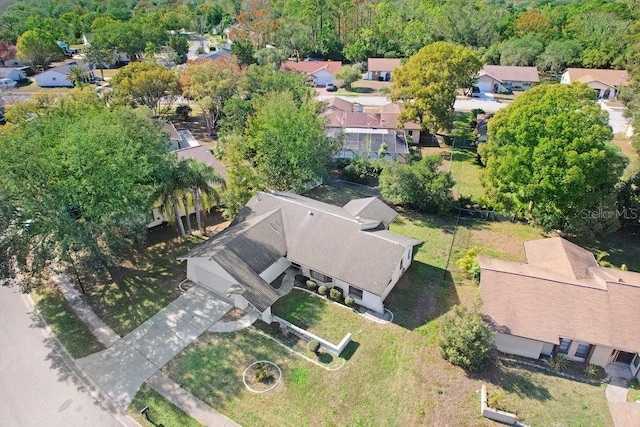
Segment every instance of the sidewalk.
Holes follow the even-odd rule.
[[[160,372],[159,369],[203,332],[208,329],[232,307],[228,304],[216,298],[214,294],[199,286],[194,286],[122,339],[99,318],[69,281],[64,276],[53,276],[55,280],[68,302],[93,334],[108,348],[78,360],[71,359],[76,371],[86,378],[90,378],[100,391],[106,395],[123,410],[127,408],[140,387],[145,381],[168,400],[197,420],[207,426],[235,427],[237,424],[203,403]]]
[[[622,373],[615,364],[611,364],[604,370],[612,376],[610,382],[607,386],[605,392],[612,418],[616,427],[640,426],[640,404],[633,402],[627,402],[628,386],[629,377],[632,372]]]

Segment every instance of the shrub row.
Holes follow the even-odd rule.
[[[349,296],[343,297],[343,290],[340,288],[335,286],[331,288],[323,285],[318,285],[318,283],[312,279],[308,279],[305,283],[308,290],[315,292],[332,300],[338,302],[342,303],[349,307],[353,307],[355,303],[354,299]]]

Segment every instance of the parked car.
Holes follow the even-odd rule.
[[[329,92],[335,92],[339,89],[334,84],[330,83],[329,82],[326,86],[326,90]]]
[[[4,79],[0,79],[0,88],[11,88],[16,87],[17,83],[17,82],[11,79],[7,78],[2,78]]]

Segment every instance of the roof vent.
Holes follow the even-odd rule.
[[[361,218],[360,216],[355,216],[355,218],[359,223]]]
[[[311,216],[315,215],[314,214],[312,211],[308,211],[308,215]]]

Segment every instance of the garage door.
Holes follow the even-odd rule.
[[[478,81],[476,84],[480,90],[480,92],[491,92],[493,91],[492,84],[491,82],[483,81]]]

